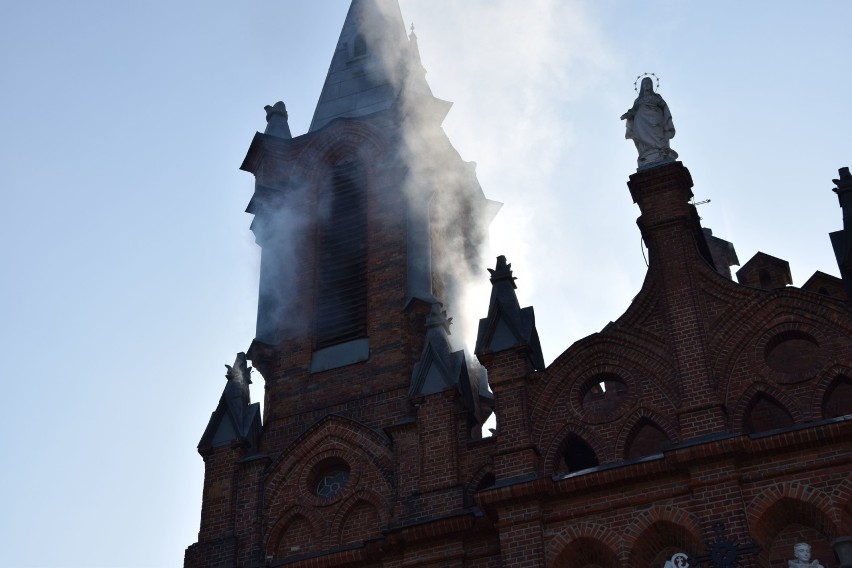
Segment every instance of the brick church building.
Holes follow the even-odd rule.
[[[501,256],[490,269],[491,297],[483,299],[474,356],[451,346],[449,326],[466,281],[489,276],[479,265],[479,247],[499,206],[485,197],[472,164],[462,160],[440,127],[451,105],[431,95],[413,33],[407,35],[396,0],[352,0],[309,131],[293,138],[283,103],[267,107],[267,131],[255,135],[241,168],[255,176],[256,188],[247,210],[262,254],[256,338],[228,371],[226,387],[198,446],[205,471],[199,540],[185,551],[186,568],[288,566],[661,568],[751,566],[805,568],[808,559],[793,560],[793,544],[806,543],[824,568],[852,567],[852,177],[846,169],[835,182],[844,215],[843,229],[830,235],[843,279],[817,272],[802,288],[792,287],[787,262],[759,252],[731,278],[730,266],[738,263],[733,246],[702,227],[691,200],[692,177],[682,162],[672,162],[629,175],[629,195],[642,211],[637,222],[650,256],[646,281],[625,313],[602,330],[575,343],[545,366],[532,307],[519,306],[511,264]],[[264,411],[250,401],[248,359],[265,382]],[[493,413],[498,419],[492,436],[484,425]]]

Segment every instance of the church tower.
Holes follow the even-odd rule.
[[[241,168],[255,176],[255,191],[246,211],[254,215],[251,227],[262,252],[256,337],[229,375],[228,385],[198,447],[206,467],[199,541],[186,551],[186,567],[279,565],[333,551],[344,564],[378,553],[369,542],[420,525],[430,531],[456,531],[463,517],[472,526],[474,514],[459,477],[465,446],[479,439],[493,402],[483,373],[450,339],[451,317],[466,281],[481,271],[478,248],[499,205],[486,199],[475,175],[475,164],[463,161],[440,127],[452,104],[434,97],[426,80],[413,30],[407,36],[397,0],[353,0],[344,24],[308,133],[293,137],[283,102],[268,106],[266,131],[255,135]],[[257,406],[248,399],[246,358],[266,381],[262,428]]]

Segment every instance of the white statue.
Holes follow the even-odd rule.
[[[788,560],[788,568],[823,568],[823,566],[816,560],[811,561],[811,546],[806,543],[796,543],[793,548],[795,559],[793,560]]]
[[[633,139],[639,154],[638,165],[640,169],[659,163],[672,161],[678,157],[677,153],[670,148],[669,140],[675,136],[675,132],[670,111],[666,103],[661,96],[653,91],[653,80],[649,77],[642,78],[639,94],[631,108],[619,118],[627,121],[625,138]]]
[[[674,554],[671,559],[665,562],[664,568],[689,568],[688,556],[684,553],[680,552]]]

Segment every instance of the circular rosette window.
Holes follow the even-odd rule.
[[[627,382],[614,373],[600,373],[594,375],[583,382],[579,392],[581,406],[584,415],[588,421],[596,423],[608,422],[621,416],[629,405],[630,394]]]
[[[309,480],[310,489],[312,493],[321,499],[325,500],[329,500],[334,498],[341,494],[349,482],[351,475],[350,467],[343,460],[336,458],[331,458],[318,463],[314,468]]]

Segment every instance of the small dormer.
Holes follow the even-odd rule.
[[[847,297],[842,280],[839,278],[820,271],[816,271],[801,288],[805,290],[838,299],[846,299]]]
[[[736,274],[738,282],[743,285],[770,290],[784,287],[793,284],[789,263],[782,259],[758,251]]]

